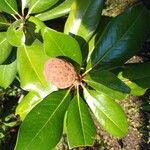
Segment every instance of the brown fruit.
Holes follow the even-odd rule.
[[[70,87],[75,81],[77,77],[77,74],[72,64],[62,59],[55,58],[51,58],[53,59],[49,59],[45,64],[44,69],[44,74],[48,82],[52,83],[53,84],[57,87],[61,89],[64,89]]]

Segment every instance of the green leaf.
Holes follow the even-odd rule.
[[[84,90],[84,96],[87,103],[91,109],[97,119],[103,128],[108,132],[114,136],[120,138],[126,135],[128,131],[128,127],[126,115],[125,114],[121,107],[112,99],[101,93],[97,92],[93,90],[87,90],[85,87]]]
[[[38,33],[41,29],[46,27],[47,26],[43,23],[45,22],[43,22],[39,19],[35,17],[31,16],[28,20],[30,22],[34,23],[36,25],[36,29],[35,32]]]
[[[131,90],[131,94],[133,95],[140,96],[144,94],[149,87],[150,89],[150,69],[149,71],[150,63],[148,62],[146,63],[132,64],[128,64],[122,68],[121,68],[120,72],[118,76],[123,82],[129,86]]]
[[[89,47],[89,50],[87,62],[88,62],[95,47],[98,40],[102,33],[105,29],[107,25],[108,25],[112,18],[112,17],[105,16],[101,16],[101,19],[99,24],[95,33],[89,41],[88,43]]]
[[[25,35],[23,31],[23,27],[25,22],[22,20],[18,20],[16,21],[12,24],[11,25],[8,29],[7,32],[7,39],[11,45],[15,46],[16,47],[20,47],[18,46],[24,45],[25,41]]]
[[[47,82],[44,76],[44,65],[48,58],[44,52],[42,43],[40,41],[36,40],[31,46],[27,46],[25,45],[21,47],[18,48],[17,55],[17,65],[20,78],[21,82],[21,87],[25,90],[38,92],[42,98],[44,97],[51,92],[57,89],[56,88],[56,87]]]
[[[17,143],[15,149],[16,150],[24,150],[22,149],[31,150],[44,150],[53,149],[59,141],[62,135],[63,127],[64,116],[70,101],[71,97],[72,96],[68,93],[71,91],[61,91],[61,90],[57,92],[54,92],[48,96],[40,103],[36,106],[33,109],[26,117],[20,128],[18,135]]]
[[[10,14],[17,14],[18,12],[16,11],[18,11],[17,7],[17,3],[16,0],[1,0],[0,5],[0,11],[3,11]]]
[[[67,113],[67,135],[69,144],[69,148],[71,149],[75,147],[87,146],[91,146],[93,145],[96,134],[96,129],[87,106],[81,97],[75,96],[69,106]]]
[[[66,0],[59,5],[50,10],[47,11],[40,14],[37,14],[35,17],[39,18],[40,20],[45,21],[57,18],[65,15],[69,13],[71,6],[73,2],[73,0]]]
[[[95,67],[95,70],[104,69],[120,65],[124,63],[131,57],[137,53],[137,52],[141,47],[149,33],[150,29],[149,27],[150,25],[147,21],[150,17],[148,11],[142,3],[138,3],[132,7],[127,10],[127,11],[115,18],[110,22],[100,38],[96,44],[96,46],[92,54],[92,66]]]
[[[6,89],[8,87],[10,87],[8,86],[12,83],[16,76],[17,70],[17,65],[16,61],[12,63],[7,65],[0,65],[0,76],[1,74],[0,79],[0,86]]]
[[[34,13],[38,13],[46,10],[57,3],[59,0],[28,0],[29,12],[28,11],[29,14]]]
[[[3,30],[7,29],[10,25],[10,24],[4,15],[0,14],[0,30]]]
[[[78,43],[75,39],[70,36],[63,33],[59,32],[56,31],[46,27],[43,31],[44,48],[45,51],[47,55],[51,57],[64,56],[68,57],[80,64],[82,63],[82,56],[80,48]]]
[[[0,64],[1,64],[7,59],[11,52],[12,47],[8,42],[6,38],[6,32],[0,32],[0,48],[1,46],[0,53]]]
[[[42,99],[41,98],[37,93],[33,92],[29,92],[26,96],[22,98],[20,103],[18,105],[16,109],[16,110],[15,114],[20,116],[21,120],[23,121],[24,119],[27,115],[37,104],[41,102]]]
[[[84,38],[85,41],[88,41],[93,34],[97,27],[98,26],[101,15],[101,13],[103,6],[103,0],[75,0],[72,6],[69,16],[65,25],[65,30],[64,32],[68,34],[72,34],[77,35],[83,38]]]
[[[126,98],[130,92],[130,91],[129,87],[125,84],[112,73],[108,71],[100,71],[98,72],[94,74],[94,73],[87,76],[86,76],[84,81],[88,83],[88,85],[89,85],[96,90],[100,92],[104,93],[109,97],[113,99],[121,100],[122,99]]]

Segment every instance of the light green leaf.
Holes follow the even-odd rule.
[[[65,15],[69,13],[71,6],[73,2],[73,0],[66,0],[59,5],[50,10],[47,11],[40,14],[37,14],[35,17],[39,18],[40,20],[45,21],[57,18]]]
[[[103,6],[103,0],[74,0],[69,16],[65,25],[65,29],[64,32],[68,34],[73,34],[81,37],[86,41],[88,41],[91,37],[95,31],[99,23],[100,17],[101,17],[101,13]]]
[[[69,148],[71,149],[75,147],[88,146],[92,146],[93,144],[96,133],[96,129],[93,121],[91,117],[91,115],[88,109],[88,107],[85,103],[81,97],[79,97],[75,96],[69,106],[67,113],[67,135],[69,144]]]
[[[12,47],[8,42],[6,38],[6,32],[0,32],[0,64],[1,64],[7,59],[11,52]]]
[[[125,114],[122,109],[114,100],[103,94],[95,91],[93,90],[87,90],[85,87],[84,90],[84,96],[87,103],[96,117],[99,122],[104,129],[111,134],[116,137],[120,138],[126,135],[128,130],[128,128],[127,119]]]
[[[42,98],[44,97],[51,92],[57,89],[56,88],[56,87],[47,82],[44,76],[44,65],[48,58],[44,52],[42,43],[40,41],[36,40],[31,46],[27,46],[25,45],[21,47],[18,48],[17,55],[17,60],[18,70],[21,82],[21,87],[25,90],[38,92]]]
[[[59,0],[28,0],[29,12],[29,14],[34,13],[38,13],[46,10],[57,3]]]
[[[149,34],[150,30],[149,26],[150,26],[149,22],[146,20],[150,20],[150,16],[148,11],[143,4],[144,3],[137,3],[122,14],[116,17],[110,21],[103,33],[100,37],[96,45],[91,57],[92,61],[92,68],[96,70],[100,70],[108,68],[112,68],[118,66],[120,66],[137,53],[140,49]]]
[[[140,96],[144,94],[149,87],[150,89],[150,71],[149,66],[150,68],[150,63],[148,62],[146,63],[132,64],[128,64],[121,68],[120,73],[119,71],[118,77],[126,84],[131,88],[131,94],[133,95]]]
[[[84,80],[86,82],[93,88],[98,91],[104,93],[109,97],[113,99],[120,100],[121,100],[127,97],[130,92],[130,88],[125,84],[118,78],[112,73],[108,71],[98,71],[100,72],[96,72],[86,76]]]
[[[56,145],[59,141],[62,135],[63,128],[63,124],[65,113],[68,107],[70,99],[71,99],[70,91],[63,91],[61,90],[57,92],[54,92],[48,96],[40,103],[36,106],[33,109],[26,117],[20,128],[18,135],[17,143],[15,149],[16,150],[48,150],[48,149],[52,150]]]
[[[51,57],[64,56],[68,57],[80,64],[82,63],[82,56],[80,48],[78,43],[75,39],[70,36],[63,33],[59,32],[56,31],[46,27],[43,31],[44,48],[45,51],[47,55]]]
[[[16,76],[17,70],[17,65],[16,61],[12,63],[7,65],[0,65],[0,86],[4,88],[6,88],[12,83]]]
[[[0,3],[0,11],[3,11],[10,14],[17,14],[18,12],[16,11],[18,11],[17,7],[17,3],[16,0],[1,0]]]
[[[15,114],[20,116],[21,120],[23,121],[24,119],[27,115],[37,104],[41,102],[42,98],[40,97],[39,96],[37,93],[33,92],[29,92],[28,94],[21,99],[21,101],[17,106]]]
[[[16,47],[18,47],[22,45],[24,45],[25,41],[25,35],[23,31],[23,27],[25,22],[22,20],[18,20],[16,21],[12,24],[11,25],[8,29],[7,32],[7,39],[10,44]]]

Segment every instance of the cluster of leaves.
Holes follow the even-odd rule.
[[[0,9],[3,12],[0,19],[0,43],[1,47],[0,70],[1,74],[0,81],[0,86],[6,88],[10,85],[18,73],[18,77],[20,81],[21,88],[29,92],[18,105],[16,112],[20,117],[23,122],[20,127],[16,146],[15,150],[30,149],[53,149],[59,141],[62,135],[63,131],[67,133],[67,137],[70,148],[82,146],[92,146],[96,133],[96,128],[93,120],[91,116],[91,111],[104,129],[114,136],[120,138],[127,134],[128,126],[125,114],[116,101],[124,99],[130,94],[137,95],[142,95],[150,86],[150,78],[149,63],[135,64],[125,64],[127,60],[136,54],[146,39],[150,32],[150,22],[148,22],[150,15],[143,3],[137,3],[122,14],[114,18],[109,18],[101,15],[104,2],[103,0],[49,0],[22,0],[21,10],[17,10],[17,4],[15,0],[1,0]],[[47,82],[43,73],[44,65],[47,60],[56,57],[60,57],[69,61],[74,65],[80,78],[78,85],[64,90],[60,90],[54,85]],[[62,16],[70,12],[65,25],[64,33],[59,32],[49,28],[42,21],[48,20]]]

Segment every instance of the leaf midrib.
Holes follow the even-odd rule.
[[[31,65],[31,66],[33,69],[36,75],[40,82],[43,87],[45,87],[45,85],[37,72],[33,64],[32,63],[32,62],[29,55],[28,56],[28,52],[25,45],[24,46],[25,53],[27,57],[29,62]]]
[[[61,106],[69,94],[70,90],[68,90],[61,102],[56,108],[49,118],[48,118],[46,122],[42,127],[37,133],[31,141],[32,142],[28,142],[30,143],[24,148],[26,149],[30,146],[35,139],[40,133],[41,131],[42,133],[43,128],[47,125],[52,118],[57,112],[58,110]]]
[[[79,113],[81,123],[82,133],[84,142],[84,146],[86,143],[84,131],[84,127],[82,118],[82,114],[80,104],[80,100],[81,100],[78,94],[77,99],[77,101]]]
[[[11,6],[7,1],[8,0],[4,0],[6,3],[15,14],[18,14],[18,12],[12,7]]]
[[[110,122],[112,122],[114,124],[114,126],[116,126],[120,130],[122,134],[123,133],[124,134],[125,132],[120,129],[118,125],[110,117],[107,116],[107,114],[106,114],[102,110],[95,105],[95,102],[94,105],[101,113],[104,114],[104,116],[106,116],[106,118],[108,118],[110,120]],[[86,91],[86,93],[88,93],[90,96],[93,97],[93,96],[91,96],[91,94],[86,89],[84,89]],[[101,103],[101,101],[98,101],[105,108],[104,105]],[[96,98],[94,98],[95,100]],[[90,108],[92,108],[89,106]],[[93,99],[93,98],[92,99]],[[96,100],[97,101],[97,100]],[[88,103],[88,102],[87,102]],[[93,102],[92,102],[93,103]]]

